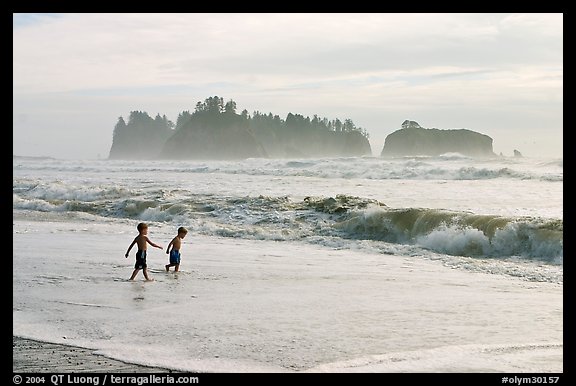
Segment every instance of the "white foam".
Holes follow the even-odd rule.
[[[417,244],[438,252],[461,256],[481,256],[489,254],[490,250],[490,242],[487,236],[480,230],[469,227],[462,228],[454,226],[451,227],[441,226],[428,234],[417,237],[416,242]]]
[[[452,222],[435,228],[422,221],[402,239],[384,241],[362,237],[333,226],[343,215],[303,205],[304,197],[361,197],[361,201],[378,200],[389,208],[367,208],[355,225],[372,226],[381,233],[385,210],[415,210],[428,219],[442,217],[444,212],[505,217],[507,221],[525,216],[537,220],[495,231],[488,250],[493,253],[510,254],[519,249],[562,261],[563,176],[562,163],[511,159],[475,160],[426,157],[392,160],[375,157],[313,160],[179,161],[123,161],[15,160],[13,182],[13,333],[38,339],[87,347],[121,360],[193,370],[255,369],[259,371],[301,370],[368,357],[406,355],[404,371],[420,371],[418,367],[462,369],[457,362],[433,364],[433,353],[456,357],[455,351],[492,369],[482,351],[473,348],[562,341],[562,267],[537,259],[509,256],[502,259],[448,255],[476,244],[486,247],[484,238],[472,229]],[[182,249],[182,274],[164,273],[168,257],[164,250],[149,248],[148,264],[155,283],[126,281],[134,268],[134,249],[128,260],[123,256],[141,220],[149,223],[149,238],[164,247],[175,235],[178,225],[191,229]],[[502,371],[514,372],[539,368],[534,355],[502,357]],[[541,351],[557,369],[563,358]],[[419,235],[427,247],[412,244]],[[386,223],[387,230],[397,232],[392,223]],[[447,248],[444,254],[427,248]]]
[[[510,345],[472,345],[446,346],[430,349],[398,352],[381,355],[375,355],[339,362],[324,364],[308,370],[305,372],[318,373],[326,372],[335,373],[398,373],[413,372],[436,373],[454,372],[463,373],[510,372],[510,368],[516,368],[516,363],[520,362],[524,365],[516,371],[520,372],[543,373],[563,373],[563,364],[557,360],[563,356],[563,344],[559,342],[547,343],[518,344]]]
[[[133,270],[134,250],[127,260],[124,254],[135,233],[136,222],[30,222],[15,220],[13,276],[13,331],[14,335],[90,348],[115,359],[188,371],[238,371],[265,372],[306,370],[319,371],[355,371],[360,365],[371,371],[421,371],[422,367],[434,370],[459,371],[464,365],[456,360],[462,352],[466,363],[487,363],[488,357],[503,354],[499,371],[514,372],[561,366],[562,358],[555,354],[540,364],[536,363],[537,355],[504,355],[506,350],[486,355],[482,349],[535,342],[551,344],[562,340],[562,285],[550,283],[527,282],[507,277],[451,269],[441,264],[406,255],[383,255],[362,249],[335,249],[308,244],[205,237],[192,233],[184,240],[181,265],[187,274],[165,273],[162,269],[168,258],[164,251],[149,248],[148,265],[156,282],[145,283],[140,275],[134,283],[126,280]],[[174,226],[150,222],[149,237],[162,246],[174,236]],[[443,362],[433,359],[444,353],[449,360]],[[401,368],[395,366],[393,358],[403,359]]]

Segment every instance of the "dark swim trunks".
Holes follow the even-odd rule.
[[[180,264],[180,252],[177,250],[172,249],[170,253],[170,264]]]
[[[146,251],[144,250],[138,250],[136,254],[136,258],[135,269],[143,269],[147,267],[146,260]]]

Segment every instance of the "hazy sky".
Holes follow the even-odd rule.
[[[343,120],[349,118],[369,133],[374,155],[380,155],[386,135],[398,129],[405,119],[415,120],[423,127],[470,129],[493,137],[494,152],[510,155],[515,148],[527,156],[562,157],[563,129],[563,14],[387,14],[299,13],[165,14],[13,14],[13,154],[65,158],[107,158],[111,146],[113,129],[120,115],[127,118],[131,110],[147,111],[151,116],[166,114],[173,122],[183,110],[193,111],[196,103],[214,95],[236,101],[238,110],[271,112],[285,118],[288,112]]]

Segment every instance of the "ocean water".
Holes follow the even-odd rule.
[[[285,160],[251,159],[240,161],[141,161],[71,160],[13,157],[13,333],[19,336],[91,348],[100,354],[130,362],[201,372],[360,372],[562,371],[563,195],[563,159],[501,158],[479,160],[448,153],[440,157],[295,159]],[[183,242],[181,272],[164,272],[169,257],[164,250],[148,247],[148,265],[154,282],[144,282],[141,272],[134,283],[126,281],[133,269],[135,248],[127,260],[123,255],[135,236],[137,222],[148,222],[150,239],[165,248],[181,225],[190,230]]]

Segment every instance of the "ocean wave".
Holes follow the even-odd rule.
[[[524,217],[517,218],[482,215],[422,208],[394,209],[383,209],[379,207],[353,212],[344,220],[336,224],[337,228],[341,229],[347,237],[386,241],[391,243],[412,244],[437,252],[452,255],[478,257],[504,257],[517,256],[542,260],[554,264],[563,264],[563,220],[555,220]]]
[[[249,159],[242,161],[148,161],[144,163],[133,161],[123,161],[111,160],[68,162],[61,160],[44,160],[40,161],[15,158],[13,164],[15,170],[57,171],[64,173],[179,173],[188,174],[219,173],[237,175],[279,176],[356,179],[385,180],[405,179],[424,180],[461,180],[512,179],[563,182],[563,162],[557,160],[541,162],[533,160],[501,158],[483,160],[473,159],[456,154],[446,154],[438,157],[406,157],[389,159],[376,157],[362,157],[315,159]]]
[[[559,219],[548,219],[525,217],[507,217],[495,215],[482,215],[466,212],[424,208],[391,208],[376,200],[342,194],[331,197],[307,197],[298,200],[288,196],[277,197],[265,196],[224,196],[192,194],[188,191],[150,188],[130,189],[106,185],[70,185],[59,182],[43,183],[23,179],[14,181],[13,208],[43,212],[77,212],[105,217],[134,219],[187,225],[207,235],[270,240],[315,240],[319,237],[364,240],[401,245],[411,245],[439,253],[458,256],[497,258],[521,257],[556,264],[563,264],[563,221]]]

